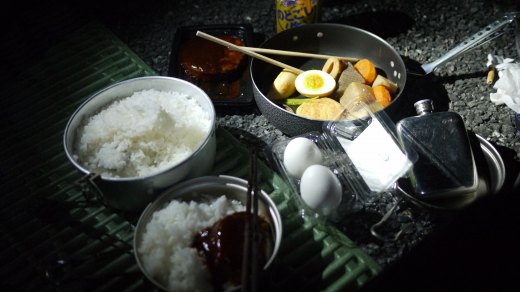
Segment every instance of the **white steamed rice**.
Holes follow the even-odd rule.
[[[92,172],[111,177],[128,177],[145,176],[165,169],[180,162],[193,153],[203,140],[211,129],[211,121],[208,113],[194,99],[186,94],[172,91],[160,91],[151,89],[136,92],[131,96],[114,102],[87,120],[84,126],[79,129],[79,141],[76,148],[78,161]]]
[[[228,199],[223,195],[211,203],[204,203],[172,201],[164,208],[154,213],[146,226],[142,239],[137,250],[141,258],[143,267],[151,277],[172,291],[211,291],[210,274],[196,248],[191,247],[196,233],[212,225],[224,217],[235,212],[244,211],[245,207],[238,201]]]

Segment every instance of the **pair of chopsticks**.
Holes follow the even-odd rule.
[[[354,62],[359,60],[355,58],[338,56],[318,54],[306,53],[290,51],[269,49],[261,48],[257,48],[241,46],[236,45],[213,36],[197,30],[196,35],[208,40],[224,46],[232,50],[238,51],[250,56],[272,64],[295,73],[295,74],[299,74],[304,71],[284,63],[271,58],[265,56],[259,53],[283,55],[287,56],[302,57],[323,59],[327,59],[333,57],[350,62]]]
[[[258,248],[260,237],[259,238],[258,215],[258,200],[259,186],[257,180],[257,151],[256,147],[252,147],[250,151],[250,161],[246,206],[247,219],[245,223],[245,233],[243,251],[241,283],[242,291],[257,291],[259,283],[258,282],[259,275],[258,266]]]

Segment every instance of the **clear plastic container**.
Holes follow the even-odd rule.
[[[362,207],[370,197],[379,195],[391,188],[398,179],[407,173],[416,157],[412,153],[407,155],[396,137],[395,126],[385,113],[381,111],[375,113],[369,112],[367,105],[362,105],[365,110],[353,112],[348,116],[349,120],[330,121],[323,124],[323,132],[312,132],[290,138],[273,144],[270,148],[270,157],[280,173],[289,183],[297,196],[297,200],[303,215],[315,216],[333,221],[339,221],[350,213]],[[335,187],[327,186],[320,188],[323,184],[331,184],[326,176],[314,176],[312,181],[305,183],[306,178],[305,173],[300,177],[289,171],[283,156],[290,142],[299,138],[305,138],[311,141],[318,147],[322,154],[322,160],[319,164],[328,168],[337,179],[341,186],[340,203],[334,197]],[[305,166],[305,160],[313,155],[300,155],[302,160],[297,162]],[[315,200],[309,200],[309,194],[319,197]],[[331,209],[331,201],[336,204]],[[302,185],[310,189],[302,189]],[[308,166],[305,171],[310,171]]]

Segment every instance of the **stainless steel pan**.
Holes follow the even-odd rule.
[[[409,72],[406,67],[404,61],[396,50],[384,40],[376,35],[364,30],[350,26],[338,24],[310,24],[285,31],[274,36],[263,43],[261,47],[265,48],[313,53],[345,56],[357,58],[368,58],[380,69],[385,72],[388,78],[398,84],[399,89],[392,102],[385,110],[391,110],[396,104],[405,88],[407,80],[407,73],[420,74],[424,75],[430,73],[438,66],[473,47],[489,39],[499,30],[511,22],[517,17],[519,13],[510,13],[482,29],[435,61],[421,66],[421,72]],[[281,69],[261,60],[253,59],[251,63],[250,72],[253,85],[253,91],[255,100],[259,109],[268,120],[287,135],[294,136],[313,131],[321,131],[324,121],[305,118],[299,116],[286,110],[281,106],[270,100],[265,95],[268,91],[272,83]],[[271,56],[274,58],[288,64],[302,69],[321,68],[323,60],[283,56]]]

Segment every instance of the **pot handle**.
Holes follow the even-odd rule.
[[[378,229],[388,221],[390,217],[394,214],[396,210],[399,206],[403,199],[404,198],[400,197],[394,203],[390,209],[385,213],[381,219],[370,227],[370,231],[371,235],[378,239],[382,241],[397,241],[401,235],[403,231],[403,229],[401,229],[391,236],[386,236],[379,232]]]
[[[471,36],[436,60],[430,63],[424,64],[421,66],[425,74],[429,74],[438,66],[478,45],[483,43],[502,34],[503,32],[496,35],[495,33],[502,28],[515,20],[519,15],[520,17],[520,12],[511,12],[507,13],[499,19],[488,25],[476,33]]]
[[[87,202],[91,201],[92,202],[97,202],[103,204],[103,193],[94,181],[100,177],[100,175],[95,173],[88,173],[83,176],[77,180],[74,184],[80,187],[82,193],[86,201]],[[95,198],[89,198],[89,194],[93,194]]]

